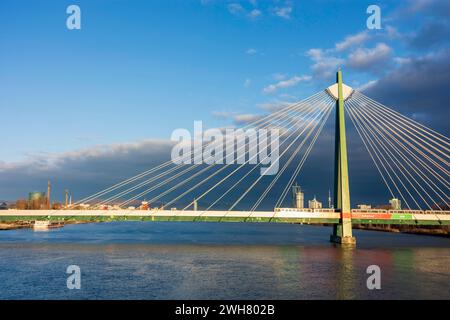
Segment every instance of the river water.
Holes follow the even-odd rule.
[[[42,232],[25,229],[0,232],[0,299],[450,299],[450,239],[437,237],[354,230],[358,244],[356,248],[342,248],[328,242],[331,227],[304,226],[288,224],[250,223],[133,222],[115,222],[90,224],[68,225],[63,228]],[[367,267],[371,265],[379,265],[381,272],[381,289],[368,290],[366,283],[368,276]],[[68,265],[79,265],[81,273],[81,289],[67,289]]]

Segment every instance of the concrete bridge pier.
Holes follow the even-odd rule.
[[[336,243],[344,245],[356,245],[356,238],[352,236],[352,228],[349,185],[347,151],[346,139],[344,101],[350,96],[354,90],[347,86],[344,88],[342,80],[342,73],[340,69],[337,73],[337,82],[333,87],[327,90],[336,100],[335,144],[335,162],[334,185],[334,207],[341,212],[340,222],[333,227],[333,232],[330,237],[330,241]],[[337,95],[332,92],[337,90]]]

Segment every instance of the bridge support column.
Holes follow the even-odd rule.
[[[335,162],[334,185],[334,207],[341,212],[340,222],[333,226],[333,232],[330,237],[330,241],[336,243],[350,245],[356,245],[356,238],[352,236],[352,227],[349,186],[347,154],[346,137],[345,123],[344,104],[342,78],[342,73],[340,69],[337,73],[338,97],[336,104],[335,142]]]

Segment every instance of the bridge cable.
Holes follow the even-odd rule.
[[[259,167],[255,166],[250,170],[242,177],[232,186],[226,190],[223,194],[210,205],[205,211],[209,210],[212,207],[220,200],[238,185],[251,173],[256,169]],[[198,198],[196,198],[197,200],[201,198],[207,194],[220,184],[230,177],[230,176],[238,170],[242,168],[242,166],[241,166],[231,173],[226,177],[217,183],[212,187],[205,192]],[[266,156],[263,160],[259,161],[261,162],[268,158],[268,156]],[[305,130],[304,130],[299,134],[301,135]],[[293,132],[291,135],[292,136]]]
[[[374,157],[373,153],[375,153],[372,146],[370,144],[366,139],[367,139],[365,135],[363,135],[362,131],[359,126],[360,126],[359,122],[356,122],[355,118],[351,112],[349,112],[349,117],[355,128],[362,141],[372,160],[373,161],[385,184],[393,199],[395,196],[384,175],[377,162]],[[372,148],[369,148],[369,144],[370,146]]]
[[[377,106],[381,109],[388,113],[395,118],[410,124],[416,126],[416,128],[432,136],[436,139],[440,141],[450,147],[450,138],[429,128],[414,120],[409,118],[394,110],[374,100],[363,94],[357,90],[355,90],[352,96],[355,96],[363,99]]]
[[[397,124],[392,124],[389,120],[380,117],[378,113],[369,107],[363,106],[359,108],[367,113],[367,114],[376,119],[378,127],[383,130],[386,134],[407,152],[418,162],[428,169],[428,168],[432,169],[430,165],[429,165],[418,157],[392,134],[397,132],[391,128]],[[438,176],[444,180],[439,182],[443,183],[449,190],[449,183],[443,178],[440,176]],[[388,129],[389,131],[385,130]],[[435,178],[439,179],[438,177]]]
[[[404,154],[393,142],[396,142],[398,146],[398,140],[389,133],[384,127],[384,122],[377,120],[373,120],[371,123],[372,128],[378,133],[381,138],[388,143],[392,150],[394,150],[402,159],[414,172],[446,205],[448,205],[447,201],[428,183],[428,181],[448,198],[442,190],[430,179],[423,173],[421,169]],[[405,170],[417,184],[422,190],[434,203],[438,208],[440,208],[438,203],[435,200],[422,186],[407,169],[403,166],[401,162],[399,162]],[[369,109],[362,106],[358,108],[361,115],[366,116],[372,117],[373,115]],[[422,194],[418,192],[419,195],[426,204],[432,209],[425,199],[423,199]],[[385,136],[389,136],[390,140]],[[374,121],[376,121],[376,127],[374,122]],[[391,138],[394,141],[390,141]],[[383,131],[381,133],[380,129]],[[408,149],[405,150],[409,151]]]
[[[252,185],[248,188],[247,189],[233,204],[228,210],[229,211],[230,211],[246,196],[253,188],[264,176],[261,175]],[[297,136],[291,145],[299,138]],[[287,149],[283,151],[282,155],[279,156],[281,157],[287,150]],[[318,119],[312,119],[312,121],[316,121]],[[323,117],[323,114],[322,115]],[[316,124],[317,126],[317,123]]]
[[[151,201],[155,201],[159,198],[171,191],[172,191],[180,186],[184,184],[188,181],[191,180],[191,176],[188,180],[180,182],[179,184],[173,187],[165,192],[150,200]],[[223,168],[219,170],[219,172],[214,173],[210,178],[215,175],[222,171],[231,164],[228,164],[223,167]],[[216,164],[212,164],[207,167],[208,168],[206,169],[211,168]],[[252,148],[257,146],[252,146],[250,151],[253,150]],[[241,146],[238,150],[240,149],[246,146]],[[292,122],[292,120],[289,120],[288,118],[288,120]],[[196,188],[199,184],[195,186]],[[171,203],[167,204],[166,205],[166,206],[170,204]],[[195,188],[192,188],[189,190],[193,189]],[[270,123],[269,124],[270,126]],[[198,201],[198,198],[197,199]]]
[[[421,155],[432,164],[435,166],[448,176],[448,171],[443,168],[431,158],[426,154],[419,149],[401,134],[399,134],[403,131],[398,129],[398,125],[390,120],[389,116],[383,116],[375,110],[370,108],[370,106],[367,106],[371,111],[379,120],[380,125],[385,125],[387,129],[403,141],[410,147]],[[449,185],[445,178],[444,178],[430,166],[416,156],[419,162],[421,162],[428,169],[432,170],[431,174],[442,181],[444,181],[444,185],[445,183],[448,188]],[[420,147],[426,149],[426,147],[412,140],[414,142]],[[391,126],[387,126],[388,123]]]
[[[408,175],[415,181],[415,179],[407,169],[403,165],[401,161],[397,158],[395,154],[390,152],[390,149],[386,145],[377,135],[371,128],[372,125],[364,115],[358,111],[355,111],[356,116],[362,121],[363,117],[366,121],[364,124],[366,128],[371,134],[382,150],[384,150],[391,161],[402,175],[403,175],[407,182],[411,185],[414,190],[431,210],[431,207],[427,201],[423,197],[419,191],[416,188],[409,178]],[[408,193],[419,209],[420,206],[415,197],[414,198],[407,188]],[[355,102],[349,100],[348,104],[351,105]],[[406,189],[406,187],[402,182],[402,184]]]
[[[155,180],[176,170],[177,165],[175,168],[170,169],[164,173],[161,174],[156,177],[153,177],[145,181],[120,193],[101,202],[103,203],[115,200],[126,194],[131,192],[141,187],[154,181]],[[198,167],[200,165],[196,164],[191,166],[190,166],[182,172],[180,174],[184,174]],[[271,119],[280,116],[277,114],[273,114],[269,117],[264,117],[266,118],[265,122],[270,124]],[[303,104],[310,100],[306,99],[295,105],[294,112],[298,106],[303,107]],[[282,113],[288,114],[292,110],[286,110]],[[124,202],[119,205],[125,205],[132,201],[126,201],[127,203]],[[315,99],[317,95],[310,96],[311,100]],[[147,194],[144,191],[140,196]],[[254,121],[253,124],[261,121]],[[190,153],[188,156],[191,157]],[[169,179],[172,180],[174,179]]]
[[[442,151],[416,135],[411,132],[408,127],[397,121],[391,117],[382,114],[379,114],[386,119],[386,121],[394,122],[404,130],[398,130],[399,133],[409,138],[424,149],[433,156],[440,161],[444,163],[448,168],[449,162],[444,159],[419,142],[419,140],[427,145],[445,156],[445,157],[449,158],[450,156],[448,155],[449,149],[443,146],[440,146],[446,150],[446,152]],[[368,100],[365,101],[365,102],[374,109],[379,110],[377,106]],[[442,170],[449,174],[449,171],[442,168]],[[354,95],[356,99],[362,99],[357,97],[359,95]],[[418,140],[414,140],[411,138],[412,136],[418,139]],[[405,134],[409,132],[409,135]],[[358,100],[363,101],[365,100]]]
[[[331,114],[332,108],[329,111],[329,113],[324,120],[321,126],[315,136],[314,139],[309,146],[306,153],[304,155],[301,160],[298,164],[293,174],[292,174],[290,179],[282,192],[275,205],[274,208],[280,207],[284,201],[290,189],[307,159],[313,147],[327,120],[330,114]],[[336,101],[332,100],[332,105],[334,105]]]
[[[390,166],[378,148],[376,144],[375,145],[371,138],[367,133],[365,129],[357,117],[353,114],[352,110],[349,110],[349,115],[353,116],[353,118],[358,125],[363,135],[366,139],[367,143],[371,146],[372,150],[379,161],[379,162],[384,169],[392,183],[404,202],[405,202],[408,207],[409,209],[410,207],[407,201],[400,190],[385,165],[386,163],[389,167]],[[383,157],[383,160],[380,159],[380,156]],[[393,171],[394,175],[396,175],[395,171]]]
[[[195,189],[199,186],[203,184],[222,171],[231,164],[227,164],[222,168],[217,171],[212,175],[201,181],[191,188],[175,198],[165,205],[166,206],[167,206],[173,203],[190,192]],[[207,191],[208,192],[215,188],[215,187],[221,183],[226,179],[232,175],[229,174],[228,176],[224,178],[218,183]],[[246,162],[240,165],[241,168],[246,164],[253,160],[249,158]],[[202,196],[196,197],[197,200],[203,197],[205,194],[200,195]],[[191,205],[192,205],[192,201],[190,204],[183,209],[184,210]],[[287,141],[290,136],[289,134],[289,136],[283,141]],[[232,173],[236,172],[239,168],[232,172]],[[255,155],[251,158],[255,158],[256,155]],[[267,147],[266,145],[265,150]],[[213,166],[214,164],[210,165]]]
[[[90,201],[103,195],[111,192],[123,186],[133,182],[160,169],[172,164],[174,163],[170,160],[163,163],[157,166],[132,177],[122,181],[110,187],[96,193],[90,196],[84,198],[71,205],[74,206],[80,204],[84,202]],[[251,122],[242,128],[249,127],[274,115],[284,112],[293,108],[297,105],[314,97],[319,95],[322,92],[319,92],[299,102],[291,104],[276,111],[264,117],[257,120]]]
[[[336,102],[331,100],[330,105],[328,112],[321,121],[322,121],[319,127],[300,161],[296,168],[283,192],[277,202],[278,203],[283,195],[284,191],[290,189],[291,180],[293,184],[293,182],[297,176],[307,159],[320,134],[332,111],[332,107]],[[257,202],[250,211],[255,211],[262,201],[267,195],[269,191],[274,187],[275,180],[265,191],[260,197]],[[289,162],[290,164],[293,159],[292,156]],[[281,201],[282,203],[284,200],[284,196]]]

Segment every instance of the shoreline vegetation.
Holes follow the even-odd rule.
[[[406,233],[420,235],[424,235],[444,237],[450,237],[450,226],[423,226],[419,227],[415,226],[399,225],[361,225],[357,224],[352,227],[355,229],[377,231],[383,232],[400,233]],[[33,228],[34,224],[34,221],[5,221],[0,223],[0,231],[21,229],[28,228]],[[57,226],[62,227],[67,224],[98,223],[102,221],[67,221]],[[322,224],[325,226],[330,226],[327,224]]]

